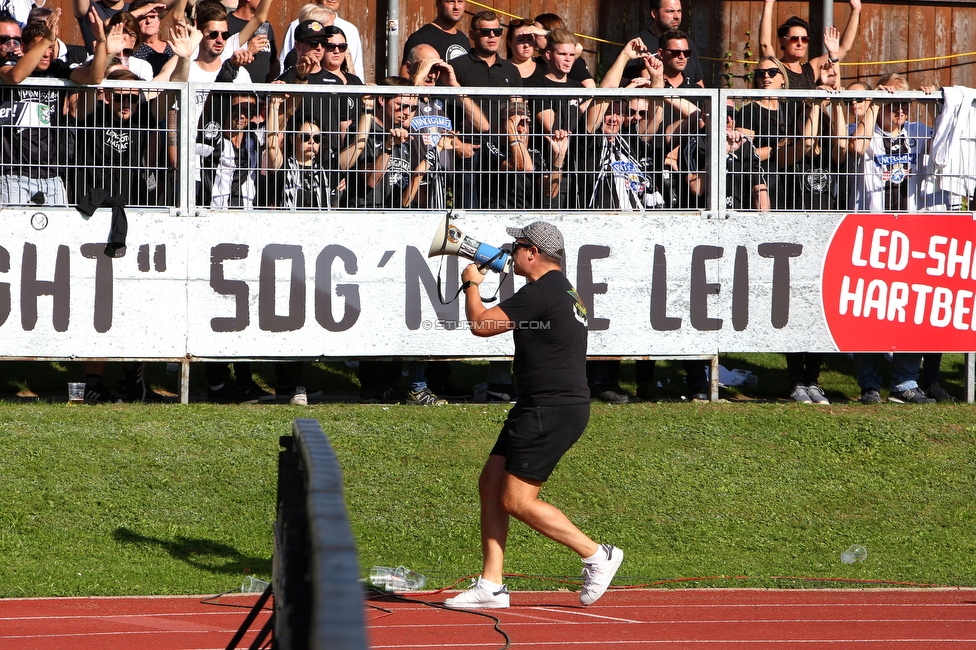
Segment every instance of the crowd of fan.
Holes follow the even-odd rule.
[[[195,140],[197,205],[218,208],[330,209],[334,208],[443,209],[451,208],[644,210],[709,208],[710,105],[695,89],[706,86],[697,44],[681,29],[681,0],[650,0],[650,27],[626,44],[600,81],[600,88],[630,88],[628,97],[589,97],[579,90],[597,86],[582,58],[579,40],[555,13],[504,23],[492,10],[466,15],[466,0],[435,0],[436,17],[406,39],[399,76],[381,78],[370,94],[334,90],[365,85],[362,44],[357,26],[339,17],[340,0],[321,0],[303,7],[279,44],[268,19],[270,0],[242,0],[232,12],[217,0],[164,0],[72,0],[85,45],[67,45],[58,38],[62,12],[9,0],[0,16],[0,130],[3,152],[0,198],[1,205],[175,205],[180,155],[177,102],[172,92],[120,87],[97,89],[29,85],[32,78],[54,77],[94,87],[103,81],[227,83],[228,90],[198,91],[192,99],[199,116]],[[773,0],[765,0],[759,31],[761,58],[752,75],[753,87],[766,92],[755,100],[725,107],[726,208],[736,210],[862,210],[878,212],[957,209],[973,188],[954,191],[922,184],[919,164],[931,139],[931,125],[908,119],[908,102],[838,99],[791,101],[775,95],[780,89],[843,91],[839,64],[856,39],[861,0],[850,0],[851,15],[842,33],[832,26],[824,29],[822,55],[808,59],[809,25],[798,17],[789,18],[773,37]],[[451,384],[444,364],[409,363],[410,391],[398,396],[392,389],[400,364],[361,363],[363,400],[441,404],[444,397],[467,398],[471,393]],[[937,354],[926,358],[923,387],[918,386],[920,355],[896,355],[890,400],[920,403],[951,398],[939,385]],[[594,398],[614,403],[655,398],[654,362],[638,362],[636,396],[619,389],[619,362],[592,362],[590,372]],[[270,398],[252,379],[249,364],[235,364],[236,386],[225,364],[207,366],[211,400],[232,401]],[[822,354],[787,354],[795,401],[827,403],[818,383]],[[863,402],[880,402],[878,355],[856,355]],[[299,363],[279,365],[278,388],[298,404],[308,401]],[[123,393],[129,399],[153,399],[139,364],[126,365]],[[515,395],[505,364],[489,368],[488,396],[507,401]],[[690,397],[708,399],[704,362],[685,362]],[[101,382],[102,363],[86,367],[89,402],[115,398]],[[446,87],[512,88],[511,96],[440,93]],[[910,90],[903,76],[891,73],[877,81],[877,90]],[[252,82],[306,86],[279,92],[255,92]],[[640,92],[647,88],[687,90],[669,95]],[[847,90],[872,90],[860,80]]]

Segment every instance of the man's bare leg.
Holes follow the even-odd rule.
[[[504,511],[547,537],[568,547],[584,558],[590,557],[597,552],[599,545],[581,531],[556,507],[538,498],[542,483],[513,475],[505,472],[501,501]]]
[[[505,549],[509,527],[509,513],[503,508],[502,495],[507,475],[505,468],[506,457],[491,454],[485,464],[479,479],[479,487],[481,532],[483,555],[483,564],[482,577],[487,581],[498,584],[503,584],[503,566]]]

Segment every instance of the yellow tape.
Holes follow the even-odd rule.
[[[922,58],[884,61],[862,62],[840,62],[840,66],[859,66],[903,64],[928,62],[972,56],[976,55],[976,51],[966,53]],[[473,0],[468,0],[468,4],[475,5],[510,18],[522,19],[524,17],[502,11],[492,6],[480,3]],[[756,65],[758,61],[729,59],[699,56],[700,60]],[[589,35],[574,33],[575,36],[592,41],[623,47],[625,43],[616,42]]]
[[[858,66],[889,65],[926,62],[965,57],[976,55],[976,52],[967,52],[967,53],[912,59],[862,62],[842,62],[838,65],[845,66]],[[756,65],[759,61],[730,59],[726,59],[711,57],[699,57],[700,59],[711,61]]]

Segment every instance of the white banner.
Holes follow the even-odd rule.
[[[441,214],[421,213],[336,212],[313,214],[280,211],[213,214],[205,217],[171,217],[165,214],[129,211],[127,245],[110,257],[105,253],[111,217],[104,208],[86,221],[74,210],[5,210],[0,260],[0,356],[149,358],[212,357],[331,357],[394,356],[487,357],[512,354],[511,336],[478,339],[465,330],[462,303],[439,304],[435,279],[440,272],[445,297],[454,297],[463,260],[452,257],[426,259]],[[542,219],[557,223],[567,242],[566,273],[589,307],[589,354],[615,356],[708,354],[720,351],[837,351],[821,300],[822,269],[831,237],[843,220],[843,215],[734,214],[720,220],[674,213],[589,214],[531,216],[468,214],[456,222],[466,235],[496,246],[512,241],[504,227]],[[522,285],[523,279],[510,276],[502,290],[503,298]],[[486,298],[495,291],[499,275],[491,274],[481,289]],[[891,349],[879,340],[877,350]]]

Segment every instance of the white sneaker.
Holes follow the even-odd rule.
[[[605,592],[609,586],[623,559],[623,551],[611,545],[601,544],[601,549],[606,553],[606,559],[592,563],[585,563],[582,572],[584,578],[580,598],[581,605],[587,606],[597,601]]]
[[[303,386],[298,386],[288,402],[292,405],[307,406],[308,404],[308,396],[306,390]]]
[[[798,384],[794,389],[791,395],[792,401],[799,403],[804,403],[808,404],[814,402],[806,387]]]
[[[825,396],[824,392],[818,385],[811,385],[806,387],[806,391],[813,404],[829,405],[829,401]]]
[[[494,592],[482,586],[481,576],[469,589],[454,597],[446,599],[443,604],[447,607],[454,608],[490,609],[506,608],[510,607],[510,596],[506,585],[502,585],[500,589]]]

